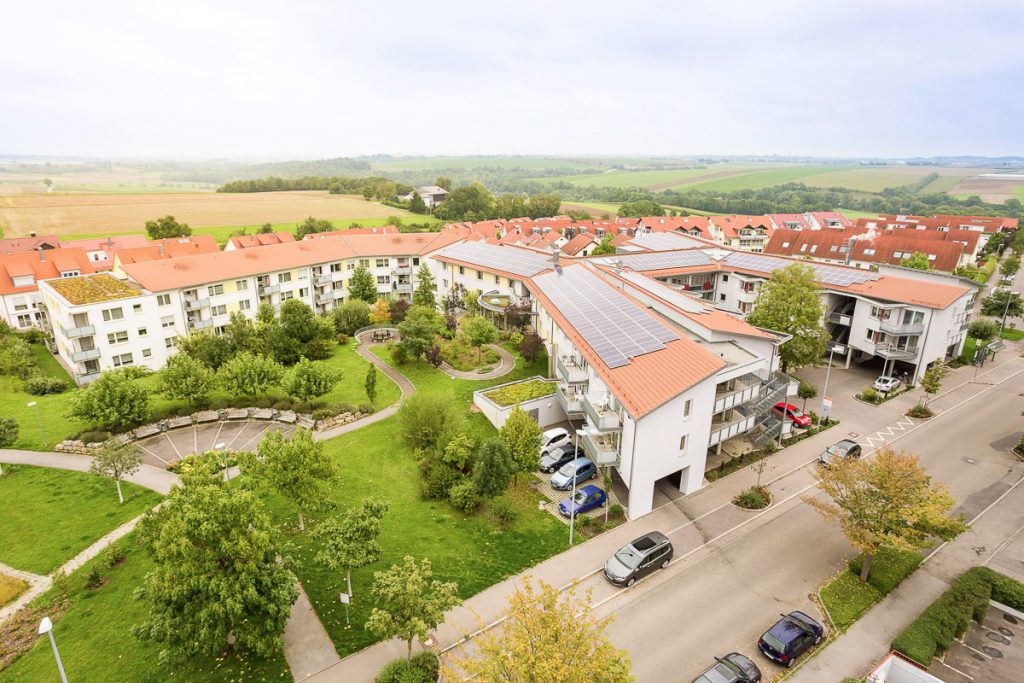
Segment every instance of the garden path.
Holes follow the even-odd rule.
[[[505,375],[512,371],[515,367],[515,360],[509,352],[497,345],[488,343],[487,348],[494,350],[500,357],[500,363],[495,369],[486,373],[482,373],[473,371],[460,371],[455,369],[446,362],[442,362],[439,369],[454,378],[473,380],[483,380],[494,379]]]

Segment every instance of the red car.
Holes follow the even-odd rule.
[[[803,414],[795,405],[779,402],[773,406],[771,413],[776,417],[780,419],[787,418],[796,426],[802,428],[808,428],[811,424],[811,418],[807,415]]]

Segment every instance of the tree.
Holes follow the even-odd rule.
[[[450,177],[444,176],[438,176],[435,181],[435,185],[447,191],[451,191],[453,183]]]
[[[249,351],[255,353],[262,353],[265,349],[265,343],[251,321],[239,310],[230,315],[229,322],[225,327],[222,337],[227,341],[230,348],[230,356],[243,351]]]
[[[103,372],[98,379],[72,397],[72,416],[78,417],[91,424],[107,428],[120,429],[134,426],[146,422],[151,414],[149,392],[142,386],[134,381],[122,370]]]
[[[419,193],[414,190],[411,194],[409,205],[409,211],[418,214],[427,214],[427,206]]]
[[[542,430],[536,421],[517,403],[509,415],[499,432],[499,437],[508,447],[516,467],[516,475],[520,472],[532,472],[538,468],[542,435]]]
[[[506,443],[500,439],[491,439],[486,441],[481,445],[476,462],[473,469],[473,482],[477,492],[482,496],[488,498],[493,498],[505,492],[517,470],[516,464]]]
[[[544,351],[544,346],[543,341],[536,332],[529,332],[523,336],[523,339],[518,348],[519,353],[529,362],[534,362]]]
[[[229,391],[235,395],[246,395],[255,399],[258,395],[280,382],[284,374],[284,368],[276,361],[265,356],[253,354],[249,352],[241,352],[222,365],[218,373],[221,384]]]
[[[214,656],[226,649],[233,638],[234,648],[269,657],[281,651],[281,637],[297,594],[294,575],[281,560],[282,549],[275,544],[276,532],[254,491],[226,485],[210,470],[197,467],[183,477],[182,484],[173,486],[165,504],[148,512],[140,525],[140,538],[155,562],[152,570],[145,577],[137,594],[150,604],[147,620],[133,628],[134,635],[163,644],[162,659],[173,653],[183,657],[199,654]]]
[[[814,282],[814,270],[802,264],[796,263],[787,267],[775,270],[768,281],[763,283],[753,310],[746,319],[753,325],[793,336],[780,348],[780,358],[783,370],[795,369],[818,362],[826,350],[829,334],[822,326],[823,305],[818,295],[821,288]]]
[[[352,597],[351,571],[368,565],[379,560],[381,555],[381,549],[377,539],[379,535],[381,520],[388,510],[390,505],[388,501],[372,498],[365,498],[359,506],[351,509],[340,518],[328,518],[319,524],[314,533],[323,545],[315,556],[315,560],[332,571],[345,570],[348,596]]]
[[[390,303],[387,299],[381,298],[376,301],[371,307],[370,316],[371,323],[376,324],[383,324],[391,322],[390,307]]]
[[[398,412],[398,418],[405,443],[413,449],[423,451],[442,450],[454,434],[458,433],[462,420],[462,414],[452,401],[440,396],[417,393],[403,402]]]
[[[474,444],[473,440],[468,436],[464,434],[454,434],[446,445],[440,458],[443,463],[462,472],[466,472],[473,460]]]
[[[410,358],[419,358],[426,350],[434,345],[435,339],[443,328],[443,322],[438,313],[432,308],[417,305],[410,308],[404,320],[397,326],[402,339],[399,344]]]
[[[124,502],[120,483],[122,479],[135,473],[140,468],[142,461],[141,451],[134,444],[126,443],[119,443],[116,439],[110,438],[93,455],[89,470],[93,475],[112,478],[115,482],[120,504]]]
[[[211,394],[215,386],[215,376],[213,372],[208,366],[191,356],[183,353],[179,353],[169,358],[165,366],[159,373],[159,390],[170,399],[184,400],[194,407],[207,406]]]
[[[269,223],[264,223],[258,230],[258,234],[270,234],[274,232],[273,224]]]
[[[446,196],[442,204],[435,210],[435,214],[444,220],[463,221],[476,221],[489,219],[495,217],[495,200],[489,191],[481,184],[473,181],[469,185],[451,190]]]
[[[189,226],[183,223],[178,223],[173,216],[167,215],[162,218],[145,222],[145,229],[150,240],[167,239],[185,236],[190,236],[192,232]]]
[[[527,304],[512,302],[506,306],[502,314],[506,326],[511,329],[522,330],[530,323],[532,315],[530,306]]]
[[[371,406],[375,405],[375,401],[377,394],[377,371],[374,364],[370,363],[368,367],[364,382],[364,389]]]
[[[232,345],[234,340],[225,335],[217,335],[207,332],[193,333],[187,337],[178,337],[175,342],[180,354],[185,354],[201,362],[212,370],[217,370],[229,359],[235,354]]]
[[[552,193],[539,193],[530,197],[528,205],[528,216],[533,219],[544,217],[549,217],[559,215],[561,207],[561,198],[558,194]]]
[[[816,509],[822,517],[838,526],[853,546],[864,555],[860,579],[867,582],[873,560],[881,548],[888,547],[904,550],[916,550],[930,545],[932,537],[950,540],[967,528],[962,519],[948,514],[956,503],[944,485],[933,482],[915,456],[882,447],[872,460],[853,458],[832,459],[829,467],[820,469],[821,487],[832,501],[825,501],[813,496],[804,496],[803,500]]]
[[[345,302],[339,307],[332,310],[332,316],[336,331],[341,334],[352,335],[358,330],[370,325],[370,306],[364,301],[356,297]]]
[[[614,236],[609,234],[604,236],[597,246],[591,251],[591,255],[597,256],[598,255],[614,255],[616,252],[616,247],[612,244]]]
[[[509,683],[560,683],[564,681],[592,681],[596,683],[626,683],[634,679],[630,674],[631,663],[627,652],[615,648],[606,632],[611,617],[598,619],[590,608],[590,590],[582,600],[577,597],[575,583],[564,591],[539,580],[536,584],[528,577],[517,585],[504,612],[501,628],[488,628],[482,623],[473,640],[473,653],[463,651],[452,661],[446,659],[442,667],[442,680],[502,681]]]
[[[368,304],[374,304],[378,299],[379,295],[377,289],[377,284],[375,279],[368,269],[362,266],[358,266],[353,272],[348,287],[350,296],[356,299],[362,300]]]
[[[1000,267],[1000,272],[1002,276],[1012,277],[1020,270],[1021,259],[1018,254],[1014,253],[1007,257],[1002,263]]]
[[[1024,316],[1024,306],[1019,293],[1010,291],[1009,289],[997,289],[990,295],[981,300],[981,312],[985,315],[999,317],[1006,316],[1012,318],[1018,318]]]
[[[8,448],[14,445],[18,438],[19,432],[19,424],[15,418],[0,418],[0,448]]]
[[[931,396],[937,393],[941,388],[941,383],[948,370],[944,362],[940,361],[936,361],[926,371],[921,380],[921,387],[925,393],[921,405],[926,406]]]
[[[403,299],[399,299],[392,302],[390,308],[390,314],[389,318],[391,323],[396,324],[402,322],[411,306],[407,300]]]
[[[663,207],[658,203],[649,199],[641,199],[634,201],[629,201],[621,204],[617,212],[618,216],[623,217],[632,217],[639,218],[653,216],[663,216],[665,212]]]
[[[413,294],[412,303],[416,305],[435,309],[437,305],[436,298],[436,283],[431,270],[424,261],[420,266],[416,273],[417,286]]]
[[[803,401],[802,411],[806,413],[806,400],[815,398],[818,394],[818,390],[816,386],[807,382],[800,381],[797,394]]]
[[[526,201],[522,194],[502,194],[495,198],[495,215],[499,218],[508,219],[522,217],[526,217],[529,213]]]
[[[290,299],[282,305],[279,316],[275,322],[268,322],[261,327],[261,333],[266,341],[266,345],[277,361],[285,365],[291,365],[304,356],[312,360],[328,358],[333,351],[333,337],[335,333],[332,322],[325,317],[317,316],[307,304],[295,299]]]
[[[914,252],[911,256],[901,259],[900,264],[903,267],[920,270],[930,270],[931,266],[927,254],[922,252]]]
[[[325,505],[321,484],[334,480],[338,476],[335,467],[329,455],[324,451],[322,442],[314,441],[310,429],[298,428],[291,439],[286,438],[281,432],[274,430],[265,431],[254,456],[250,454],[244,461],[244,467],[260,485],[271,488],[288,500],[297,508],[299,531],[305,531],[303,512],[319,510]]]
[[[296,226],[295,233],[296,240],[302,240],[305,235],[332,231],[334,227],[331,221],[324,219],[316,219],[312,215]]]
[[[288,375],[285,385],[286,390],[289,395],[301,401],[307,401],[330,392],[341,378],[341,373],[329,368],[324,363],[311,361],[306,358],[301,358]]]
[[[48,189],[52,187],[53,183],[52,179],[48,177],[43,179],[43,183]]]
[[[989,341],[999,334],[999,326],[995,321],[984,318],[978,318],[970,323],[968,327],[968,335],[980,341]]]
[[[461,604],[456,583],[433,580],[430,560],[423,559],[418,565],[413,557],[405,556],[402,563],[394,565],[386,572],[374,572],[374,582],[371,592],[375,606],[366,625],[366,629],[383,639],[398,637],[407,642],[407,658],[411,657],[412,643],[415,638],[423,638],[443,620],[445,611]]]
[[[499,332],[495,325],[489,320],[481,316],[473,316],[465,318],[461,326],[461,331],[470,345],[474,346],[478,348],[478,361],[482,356],[482,346],[486,344],[490,344],[497,340]]]

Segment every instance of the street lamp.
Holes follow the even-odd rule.
[[[31,402],[27,403],[27,407],[34,408],[36,413],[38,426],[40,431],[41,438],[44,448],[46,445],[46,441],[43,429],[40,412],[38,405],[36,401]]]
[[[826,372],[826,376],[822,393],[822,400],[821,409],[819,413],[817,427],[820,428],[822,423],[824,412],[825,414],[825,402],[827,400],[827,395],[828,385],[834,354],[838,349],[840,353],[845,353],[845,346],[833,344],[830,349],[828,367]]]
[[[46,634],[48,635],[54,654],[62,682],[63,683],[68,683],[68,682],[56,644],[52,631],[53,626],[50,617],[44,617],[41,622],[38,631],[38,635]]]
[[[227,452],[223,450],[225,446],[225,442],[220,442],[214,445],[214,450],[221,451],[223,455],[224,461],[224,478],[225,482],[229,482],[228,463]]]
[[[575,515],[576,506],[575,502],[577,481],[576,473],[574,471],[570,499],[570,524],[569,543],[571,548],[573,544],[573,538]],[[579,455],[578,449],[579,449],[580,438],[582,434],[582,430],[577,430],[577,441],[575,445],[576,453],[577,458]]]

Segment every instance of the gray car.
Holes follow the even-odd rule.
[[[843,439],[830,446],[819,456],[818,461],[822,466],[828,467],[832,460],[836,458],[850,458],[857,459],[862,456],[862,447],[854,441],[849,439]]]
[[[614,585],[630,587],[638,580],[658,569],[668,568],[673,555],[673,545],[662,532],[653,531],[633,541],[616,552],[614,556],[607,561],[603,571],[606,579]]]

